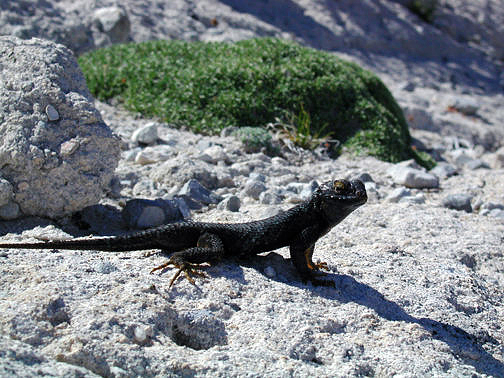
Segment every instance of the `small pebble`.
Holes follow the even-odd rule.
[[[131,140],[136,143],[139,143],[149,145],[154,144],[158,139],[158,130],[157,132],[158,125],[153,122],[149,122],[144,126],[134,131],[131,137]]]
[[[253,181],[249,180],[245,185],[244,190],[243,190],[246,195],[253,198],[253,199],[258,200],[261,193],[265,191],[267,189],[264,183],[257,181]]]
[[[55,121],[59,120],[59,114],[57,110],[50,104],[46,106],[45,111],[49,121]]]
[[[469,213],[472,212],[471,202],[472,196],[467,194],[452,194],[445,197],[442,202],[443,206],[452,209],[459,210],[463,210]]]

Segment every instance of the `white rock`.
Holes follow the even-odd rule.
[[[142,148],[140,147],[136,147],[122,152],[122,158],[126,161],[132,162],[135,161],[136,157],[142,150]]]
[[[168,160],[174,156],[174,153],[169,146],[160,145],[158,146],[146,147],[146,148],[139,150],[135,157],[134,161],[138,164],[143,165],[151,164],[161,162]]]
[[[240,198],[238,196],[232,195],[227,197],[222,201],[218,204],[218,208],[223,210],[227,210],[233,212],[238,212],[240,208],[241,204]]]
[[[494,209],[489,211],[488,215],[492,217],[499,218],[504,220],[504,210],[502,209]]]
[[[151,326],[148,326],[140,325],[136,327],[135,326],[134,335],[135,341],[141,344],[145,343],[153,334],[153,330]]]
[[[199,158],[202,160],[212,164],[216,164],[221,161],[225,162],[229,161],[229,158],[222,147],[217,145],[215,145],[205,149]]]
[[[440,178],[444,179],[452,176],[456,174],[457,173],[457,169],[452,165],[447,163],[441,162],[439,162],[434,168],[429,171],[432,174]]]
[[[141,229],[145,229],[151,227],[155,227],[160,225],[164,223],[166,217],[164,211],[160,207],[156,206],[145,206],[142,211],[142,212],[137,221],[137,227]]]
[[[282,201],[279,195],[273,192],[269,191],[263,191],[259,196],[259,202],[262,204],[270,204],[268,205],[275,204],[280,204]]]
[[[266,186],[262,182],[258,181],[249,180],[245,185],[243,190],[246,195],[253,198],[258,201],[260,194],[266,190]]]
[[[401,185],[411,188],[423,189],[424,188],[437,188],[439,185],[439,179],[435,176],[431,174],[425,172],[418,169],[411,168],[398,165],[395,165],[387,170],[387,172],[392,178],[395,183]]]
[[[504,147],[500,147],[494,154],[493,153],[489,160],[491,161],[491,167],[494,168],[504,168]]]
[[[102,33],[94,33],[98,34],[97,45],[103,45],[113,43],[127,42],[131,29],[130,21],[126,12],[122,7],[114,6],[100,8],[95,10],[93,16],[95,22],[98,26],[98,31]]]
[[[131,140],[136,143],[140,143],[150,145],[155,143],[158,139],[158,123],[150,122],[144,126],[139,128],[134,131],[131,137]]]
[[[481,204],[480,208],[483,209],[491,210],[496,209],[500,209],[504,210],[504,204],[497,203],[491,202],[486,202],[482,204]]]
[[[397,188],[396,188],[388,195],[386,199],[388,202],[392,202],[394,203],[398,202],[403,198],[411,195],[411,194],[410,190],[403,187],[399,187]]]
[[[425,202],[425,197],[423,193],[419,193],[414,196],[406,196],[402,197],[399,201],[401,203],[420,204],[424,204]]]
[[[61,45],[40,39],[23,40],[10,36],[2,36],[0,40],[0,51],[9,52],[0,54],[1,75],[0,86],[0,108],[10,110],[1,116],[2,132],[0,136],[0,164],[2,172],[8,172],[9,180],[14,189],[13,201],[19,206],[20,214],[35,215],[52,218],[64,216],[98,202],[109,185],[119,158],[119,143],[94,107],[82,73],[71,51]],[[81,138],[78,148],[75,144],[64,144],[75,138]],[[39,104],[45,102],[52,103],[42,110]],[[50,118],[59,122],[46,122]]]

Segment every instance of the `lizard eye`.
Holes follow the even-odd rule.
[[[338,191],[342,191],[346,189],[346,186],[344,181],[339,180],[335,180],[333,184],[333,186],[334,190]]]

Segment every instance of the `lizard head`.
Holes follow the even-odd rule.
[[[367,194],[364,184],[359,180],[348,181],[342,179],[338,180],[330,181],[321,184],[315,191],[312,198],[313,203],[316,208],[321,211],[327,220],[333,225],[337,224],[353,211],[362,205],[367,202]]]

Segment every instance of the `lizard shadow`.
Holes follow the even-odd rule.
[[[4,220],[0,222],[0,236],[3,236],[9,233],[13,233],[20,234],[25,231],[33,229],[37,227],[45,227],[55,224],[51,220],[39,217],[32,216],[19,219],[11,220]]]
[[[240,265],[254,268],[266,276],[263,268],[270,266],[283,274],[273,277],[267,276],[270,279],[300,288],[312,291],[315,295],[342,303],[353,302],[374,310],[378,316],[391,321],[399,321],[421,325],[433,338],[442,342],[449,346],[453,355],[459,360],[466,364],[473,366],[479,373],[497,377],[504,372],[504,364],[495,358],[481,346],[486,343],[498,345],[498,341],[486,332],[472,334],[456,326],[426,317],[416,317],[409,314],[399,305],[393,301],[386,299],[384,295],[369,285],[360,282],[351,276],[345,274],[329,273],[324,278],[334,282],[335,289],[304,284],[300,281],[290,260],[274,252],[268,254],[263,256],[259,255],[251,258],[247,261],[237,261]],[[283,268],[277,265],[283,260]]]

